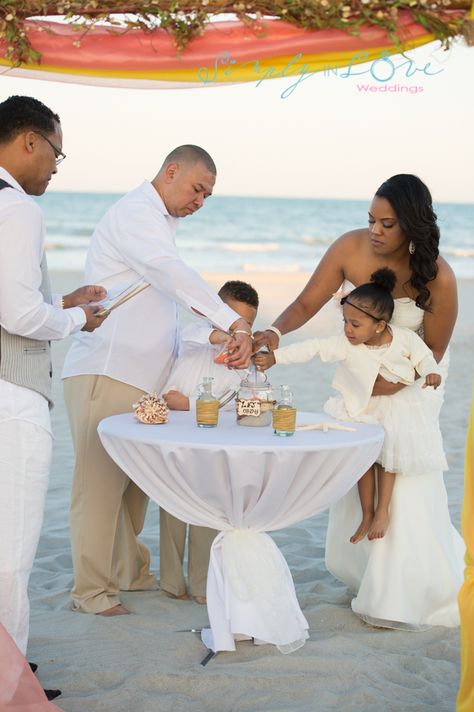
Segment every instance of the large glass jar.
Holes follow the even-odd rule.
[[[272,420],[272,411],[275,404],[273,389],[265,374],[252,369],[246,378],[242,380],[237,394],[236,403],[236,408],[237,424],[241,425],[254,427],[271,425]]]

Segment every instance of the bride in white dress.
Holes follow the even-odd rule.
[[[365,539],[355,545],[350,543],[350,537],[359,524],[362,514],[357,486],[331,508],[326,543],[326,565],[329,571],[357,594],[351,604],[353,611],[368,623],[378,626],[417,630],[434,625],[459,626],[457,594],[463,580],[465,546],[463,540],[450,521],[446,491],[442,470],[421,474],[396,475],[390,509],[390,524],[384,538],[371,541]],[[412,299],[395,299],[395,312],[390,322],[419,332],[423,322],[423,310],[418,308]],[[430,398],[430,410],[435,426],[442,403],[449,357],[447,352],[439,365],[443,373],[442,386],[436,390],[427,388],[422,398]],[[410,395],[407,388],[390,397],[399,399]],[[413,387],[418,388],[423,385],[421,380]],[[412,425],[416,437],[416,421]]]
[[[383,538],[351,544],[349,539],[361,521],[361,509],[357,486],[331,508],[326,547],[326,563],[329,570],[357,594],[352,603],[352,610],[367,622],[375,625],[416,630],[432,625],[459,626],[457,594],[462,582],[464,547],[461,537],[451,524],[443,473],[439,470],[411,476],[397,476],[391,500],[389,528]],[[394,324],[420,331],[443,371],[443,387],[429,390],[432,418],[437,421],[442,403],[449,358],[447,349],[457,315],[456,282],[451,269],[438,252],[439,232],[429,190],[420,179],[413,175],[401,174],[388,179],[377,191],[369,209],[369,228],[349,231],[331,245],[302,292],[276,320],[268,330],[256,333],[255,348],[266,345],[272,350],[278,348],[280,335],[301,327],[326,303],[345,280],[356,286],[368,281],[370,274],[381,267],[390,267],[396,275]],[[372,395],[389,395],[395,398],[410,398],[405,388],[378,378]],[[421,382],[409,388],[421,387]],[[412,424],[416,436],[416,422]]]

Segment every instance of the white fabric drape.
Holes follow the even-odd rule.
[[[0,422],[0,620],[24,655],[28,640],[29,618],[28,583],[39,539],[43,517],[44,505],[48,484],[52,447],[52,436],[46,429],[34,423],[14,418]]]
[[[135,421],[131,413],[104,419],[99,426],[99,434],[106,450],[122,469],[154,500],[176,517],[191,524],[215,528],[221,531],[213,543],[208,579],[207,598],[212,635],[204,635],[205,643],[214,650],[235,650],[234,636],[240,634],[278,645],[284,653],[304,644],[308,627],[297,601],[291,574],[283,557],[272,540],[262,532],[284,528],[324,510],[348,491],[377,457],[383,440],[383,430],[377,425],[353,424],[355,431],[318,431],[298,432],[291,438],[278,438],[270,428],[236,426],[234,413],[220,413],[218,428],[212,429],[196,428],[194,412],[172,412],[167,425],[145,426]],[[324,414],[299,413],[297,423],[318,422],[328,419]]]

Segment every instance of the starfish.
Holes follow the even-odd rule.
[[[342,425],[338,423],[334,422],[322,422],[320,423],[312,423],[300,425],[296,426],[296,430],[300,431],[315,430],[321,430],[324,432],[328,432],[330,429],[343,431],[356,432],[357,428]]]

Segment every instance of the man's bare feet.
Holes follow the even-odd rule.
[[[180,595],[176,595],[171,592],[162,589],[166,596],[176,600],[190,600],[190,595],[186,592]]]
[[[130,611],[122,604],[118,604],[104,611],[100,612],[95,615],[98,615],[109,617],[130,614]]]
[[[362,521],[355,533],[350,538],[350,542],[355,544],[363,539],[367,534],[371,526],[373,519],[373,514],[367,514],[363,516]]]
[[[195,602],[201,605],[206,605],[207,601],[207,600],[205,596],[195,596],[193,597]]]
[[[389,516],[388,511],[384,510],[376,511],[373,521],[368,533],[368,539],[371,541],[377,539],[383,538],[387,530],[389,523]]]

